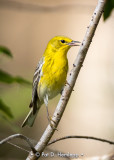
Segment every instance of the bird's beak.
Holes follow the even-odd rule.
[[[70,46],[81,46],[78,44],[82,42],[77,41],[71,41],[71,42],[67,44]]]

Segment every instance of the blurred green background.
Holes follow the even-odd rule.
[[[22,123],[29,110],[29,104],[31,99],[32,89],[32,80],[35,68],[43,53],[49,40],[56,35],[65,35],[75,40],[82,41],[87,27],[97,3],[97,0],[70,0],[72,1],[64,0],[31,0],[24,0],[26,1],[18,0],[0,0],[0,75],[0,80],[2,76],[1,71],[4,71],[12,76],[12,83],[4,83],[1,79],[0,84],[0,96],[1,102],[5,104],[5,107],[9,107],[10,112],[13,116],[13,118],[4,111],[2,109],[2,104],[0,107],[0,140],[14,133],[21,133],[35,140],[39,140],[45,129],[48,123],[47,119],[45,106],[43,105],[32,128],[24,127],[26,128],[21,128]],[[114,47],[113,43],[114,31],[114,14],[113,10],[114,4],[114,0],[109,0],[107,5],[105,15],[101,19],[90,47],[83,67],[79,75],[78,79],[71,97],[58,128],[53,137],[55,138],[67,135],[83,135],[100,137],[114,141],[114,53]],[[92,156],[101,156],[114,151],[114,147],[110,145],[88,140],[78,140],[68,140],[54,144],[51,148],[67,153],[67,152],[79,154],[82,153],[87,157]],[[13,147],[8,144],[4,144],[0,149],[0,160],[25,159],[27,155],[27,153]],[[68,52],[69,70],[71,69],[74,60],[80,47],[74,47]],[[59,95],[49,102],[49,111],[52,116],[60,97]],[[24,144],[19,140],[14,143]],[[6,55],[6,53],[12,54],[13,57]]]

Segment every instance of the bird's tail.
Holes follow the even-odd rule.
[[[33,106],[31,109],[25,119],[23,123],[22,122],[22,127],[26,126],[27,125],[30,127],[32,127],[34,123],[36,117],[41,105],[39,105],[36,110],[34,114]]]

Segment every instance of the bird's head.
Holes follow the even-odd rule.
[[[56,36],[50,40],[47,46],[48,52],[49,50],[55,52],[61,51],[65,52],[66,50],[66,52],[73,46],[79,46],[80,41],[79,43],[79,41],[74,41],[71,39],[67,37],[63,36]]]

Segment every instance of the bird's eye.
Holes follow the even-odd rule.
[[[65,40],[61,40],[62,43],[65,43]]]

